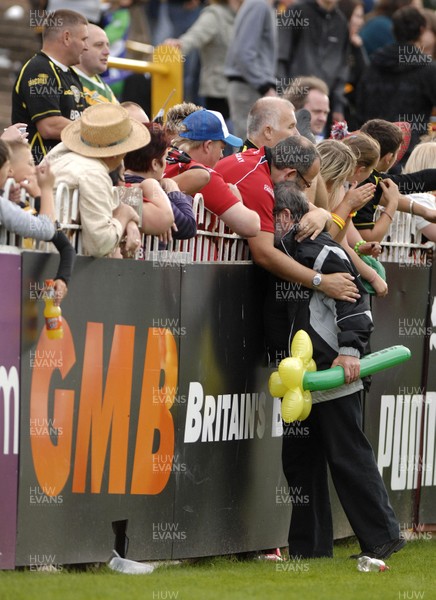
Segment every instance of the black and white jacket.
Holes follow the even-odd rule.
[[[373,326],[369,297],[362,284],[358,273],[345,250],[326,233],[321,233],[315,240],[307,239],[299,243],[295,242],[294,232],[290,231],[281,240],[279,248],[301,264],[323,274],[347,272],[353,276],[361,297],[354,303],[332,299],[319,290],[306,290],[305,294],[289,295],[289,314],[293,316],[289,340],[290,344],[296,332],[301,329],[305,330],[311,338],[313,346],[313,355],[318,371],[330,368],[332,363],[338,354],[355,356],[359,358],[366,353],[366,349]],[[330,390],[312,393],[313,402],[318,402],[348,395],[363,388],[361,379],[353,383]]]

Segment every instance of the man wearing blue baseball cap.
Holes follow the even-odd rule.
[[[202,109],[192,113],[182,121],[182,131],[171,143],[184,153],[184,162],[176,162],[167,166],[164,177],[175,178],[181,190],[185,189],[183,180],[191,175],[193,169],[206,169],[210,175],[210,182],[201,189],[206,208],[222,219],[231,230],[243,237],[254,237],[260,230],[260,220],[256,211],[249,209],[244,205],[239,191],[235,185],[226,183],[221,175],[213,169],[222,156],[225,144],[239,148],[244,140],[230,134],[223,118],[219,112]]]
[[[199,141],[209,139],[213,141],[222,141],[234,147],[238,148],[242,145],[243,140],[229,133],[228,129],[223,117],[220,112],[205,109],[191,113],[182,123],[186,127],[186,131],[182,132],[180,136],[186,138]]]

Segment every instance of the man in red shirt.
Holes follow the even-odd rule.
[[[298,282],[309,288],[315,287],[333,298],[354,302],[359,295],[350,275],[342,273],[322,275],[297,263],[274,247],[274,185],[282,181],[293,180],[303,190],[310,188],[319,171],[320,165],[319,155],[314,145],[304,137],[289,136],[272,148],[262,147],[258,150],[248,150],[243,153],[238,153],[220,160],[215,169],[221,174],[226,182],[236,185],[242,196],[245,206],[254,210],[259,214],[261,221],[261,232],[248,240],[251,254],[256,263],[274,275],[287,281]],[[326,223],[330,218],[330,214],[324,210],[311,205],[311,209],[301,221],[301,229],[297,239],[303,239],[309,236],[316,237],[324,228]]]
[[[215,111],[201,110],[190,114],[183,122],[184,129],[172,143],[179,149],[183,151],[184,162],[178,160],[166,168],[165,177],[175,178],[181,190],[185,190],[184,177],[192,175],[192,170],[197,169],[207,170],[210,176],[210,181],[201,190],[206,208],[218,216],[233,231],[243,237],[250,238],[257,235],[260,229],[260,222],[258,213],[243,204],[241,195],[236,186],[227,184],[221,175],[214,168],[220,159],[226,143],[235,147],[239,147],[243,144],[241,139],[229,134],[222,115]]]
[[[264,146],[273,147],[287,137],[301,135],[314,142],[305,132],[305,125],[297,120],[293,104],[287,99],[280,97],[262,97],[253,104],[248,115],[247,124],[247,137],[241,150],[258,149]],[[309,189],[306,189],[305,195],[311,203],[322,208],[328,208],[328,196],[324,181],[319,173]],[[309,117],[311,115],[306,111]]]

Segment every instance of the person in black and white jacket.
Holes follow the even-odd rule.
[[[276,244],[281,250],[299,262],[318,272],[313,279],[312,289],[303,288],[287,294],[290,333],[289,342],[298,330],[305,329],[313,342],[313,357],[319,370],[339,365],[344,368],[346,382],[343,386],[324,392],[313,392],[313,408],[303,427],[284,426],[282,457],[283,470],[289,484],[292,513],[289,535],[289,552],[291,556],[310,558],[333,556],[333,530],[328,485],[328,466],[341,503],[361,547],[361,555],[386,558],[403,547],[405,542],[399,535],[399,524],[392,508],[371,447],[362,429],[362,410],[360,394],[363,386],[360,376],[360,357],[364,354],[373,326],[368,296],[347,253],[328,233],[322,233],[314,239],[307,238],[298,244],[294,238],[299,221],[308,210],[308,203],[303,193],[291,182],[284,182],[275,187],[275,222]],[[352,273],[361,296],[355,303],[333,300],[317,289],[324,274],[342,271]]]

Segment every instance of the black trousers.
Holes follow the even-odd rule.
[[[284,424],[282,455],[283,468],[289,487],[289,500],[292,505],[292,512],[289,535],[289,551],[291,556],[309,558],[333,556],[333,528],[328,486],[328,464],[339,499],[363,551],[368,551],[373,547],[399,537],[399,524],[390,504],[386,489],[379,472],[373,451],[362,429],[362,414],[360,393],[355,393],[338,399],[314,404],[310,416],[298,426]]]

